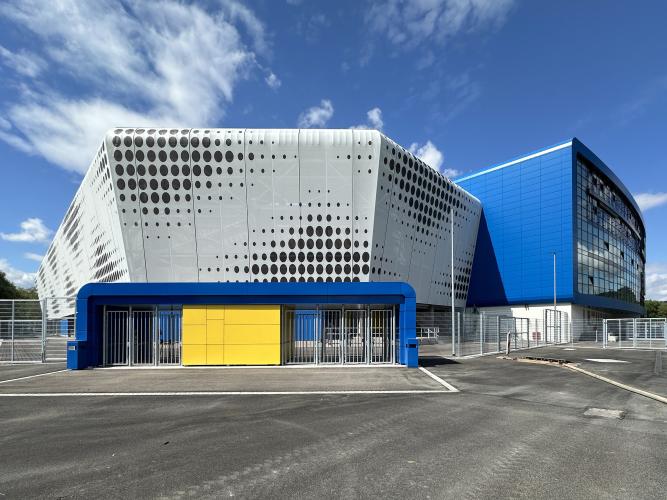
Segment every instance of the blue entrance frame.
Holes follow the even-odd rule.
[[[330,304],[381,304],[396,305],[398,310],[396,322],[397,328],[398,363],[414,368],[418,367],[418,343],[416,339],[416,295],[414,289],[405,282],[274,283],[91,283],[81,287],[76,300],[76,339],[68,341],[67,364],[68,369],[82,369],[101,365],[103,306],[116,305],[158,305],[217,304],[325,305]]]

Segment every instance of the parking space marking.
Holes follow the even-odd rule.
[[[11,382],[24,380],[33,378],[45,376],[57,373],[65,372],[69,370],[65,369],[61,369],[63,370],[58,370],[50,372],[32,375],[6,380],[4,380],[0,381],[0,384],[8,383]]]
[[[76,392],[69,393],[65,392],[55,393],[0,393],[0,398],[3,397],[138,397],[161,396],[169,397],[174,396],[268,396],[295,395],[361,395],[384,394],[448,394],[459,391],[454,388],[454,390],[421,390],[417,389],[403,390],[352,390],[330,391],[224,391],[152,392]]]
[[[447,382],[423,367],[418,368],[428,376],[448,389],[448,392],[454,393],[455,392],[460,392],[459,390],[452,385]]]

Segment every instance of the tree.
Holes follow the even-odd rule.
[[[25,289],[18,287],[8,280],[4,272],[0,271],[0,299],[37,299],[38,296],[35,288]]]
[[[647,313],[647,317],[652,318],[650,317],[657,318],[655,317],[663,318],[667,317],[667,301],[645,300],[645,306]]]

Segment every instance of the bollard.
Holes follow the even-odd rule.
[[[508,330],[506,338],[506,355],[509,355],[510,351],[510,346],[511,330]]]

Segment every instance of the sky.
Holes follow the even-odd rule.
[[[122,126],[286,128],[290,127],[377,128],[452,178],[577,136],[615,171],[641,205],[647,228],[647,298],[667,300],[667,166],[664,148],[667,141],[667,3],[659,0],[628,1],[440,0],[260,0],[245,2],[218,0],[192,2],[172,0],[2,0],[0,10],[0,269],[20,286],[31,286],[41,259],[107,129]]]

